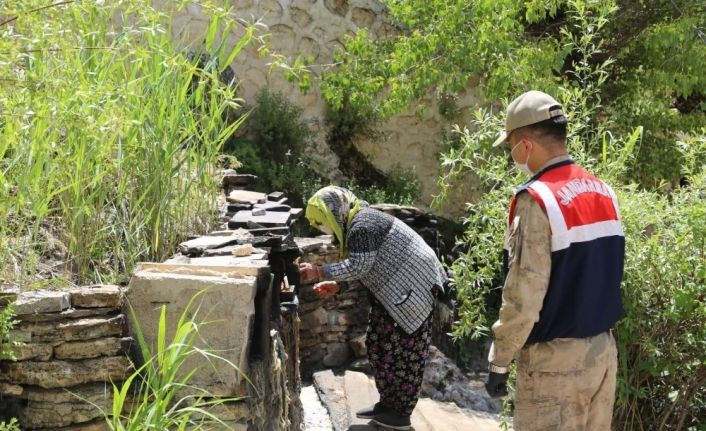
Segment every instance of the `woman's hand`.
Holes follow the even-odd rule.
[[[324,281],[316,284],[313,289],[314,293],[321,299],[327,299],[333,296],[339,292],[340,288],[336,281]]]
[[[320,281],[323,275],[323,271],[322,268],[316,265],[309,263],[300,263],[299,266],[299,271],[300,279],[302,283],[310,283]]]

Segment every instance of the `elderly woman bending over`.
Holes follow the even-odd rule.
[[[303,282],[319,282],[314,290],[321,298],[327,298],[339,292],[340,288],[336,282],[359,280],[371,293],[371,308],[366,339],[368,353],[380,399],[375,405],[357,412],[357,417],[371,420],[379,425],[401,430],[410,429],[410,416],[417,403],[430,341],[435,289],[442,288],[446,279],[445,272],[434,252],[412,229],[398,219],[379,211],[367,208],[367,202],[358,199],[350,190],[330,185],[318,191],[307,203],[306,216],[312,226],[323,232],[334,236],[341,250],[342,262],[320,266],[304,263],[298,268]]]

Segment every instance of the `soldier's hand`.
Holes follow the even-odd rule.
[[[508,395],[507,384],[508,377],[508,373],[501,373],[489,372],[485,385],[487,392],[491,397],[496,398],[500,398]]]

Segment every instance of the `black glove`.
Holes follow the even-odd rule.
[[[503,397],[508,395],[507,387],[508,373],[501,373],[489,372],[485,385],[488,394],[493,398],[498,398]]]

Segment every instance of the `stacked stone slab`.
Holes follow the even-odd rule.
[[[122,295],[120,287],[104,285],[60,291],[37,290],[18,294],[14,303],[18,322],[11,336],[23,343],[16,351],[16,361],[0,361],[0,418],[18,417],[22,428],[28,430],[50,429],[55,430],[92,430],[103,429],[102,414],[98,408],[110,408],[112,401],[112,382],[119,383],[132,372],[132,364],[125,354],[133,341],[127,336],[127,321],[121,311]]]
[[[197,302],[201,307],[198,313],[210,321],[199,331],[205,345],[238,367],[217,361],[210,367],[200,368],[190,382],[196,387],[207,390],[216,398],[242,398],[238,401],[229,402],[212,412],[232,429],[262,431],[298,430],[302,416],[302,407],[299,398],[300,379],[299,368],[299,341],[300,321],[297,313],[298,301],[295,290],[298,271],[292,262],[300,252],[291,237],[290,227],[303,211],[287,206],[287,198],[280,192],[264,194],[247,190],[251,186],[245,182],[249,177],[233,173],[222,181],[227,196],[218,209],[229,221],[223,230],[190,239],[179,245],[177,254],[164,262],[141,264],[132,279],[127,294],[128,301],[147,322],[155,322],[160,306],[165,306],[168,314],[174,320],[195,293],[206,290]],[[154,324],[142,329],[148,342],[153,342],[156,336]],[[191,369],[192,362],[184,368]]]
[[[206,364],[206,359],[197,355],[191,357],[185,362],[182,374],[196,370],[188,383],[196,389],[192,395],[206,389],[214,398],[237,398],[210,411],[233,430],[275,431],[297,429],[301,416],[301,407],[297,405],[299,385],[297,363],[298,320],[292,315],[271,322],[271,280],[270,269],[258,254],[247,261],[245,255],[240,261],[220,266],[218,257],[202,260],[199,264],[183,263],[148,263],[140,264],[130,282],[125,298],[141,318],[144,337],[148,345],[156,344],[158,329],[156,324],[161,308],[165,308],[168,321],[175,321],[185,310],[191,299],[195,298],[190,313],[199,312],[195,319],[200,322],[198,348],[210,350],[230,363],[215,359]],[[253,354],[253,344],[264,337],[257,356]],[[174,326],[168,326],[166,336],[168,341],[173,336]]]
[[[228,203],[225,217],[230,217],[228,224],[228,229],[287,228],[303,214],[302,208],[292,208],[287,204],[288,200],[280,191],[267,194],[246,190],[237,189],[230,192],[226,199]]]
[[[255,265],[229,266],[214,266],[187,264],[140,264],[136,270],[126,291],[126,299],[141,321],[141,329],[146,343],[154,348],[157,344],[159,315],[163,307],[171,325],[167,326],[166,339],[171,341],[177,328],[173,324],[192,302],[188,313],[200,322],[198,348],[213,351],[230,362],[216,360],[204,367],[205,357],[195,355],[186,360],[181,374],[197,370],[188,383],[219,397],[232,397],[249,395],[243,377],[249,373],[248,352],[251,335],[254,331],[255,299],[258,289],[266,291],[270,289],[269,268]]]

